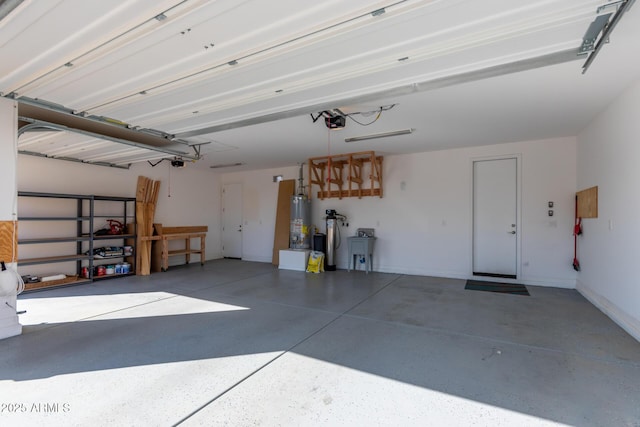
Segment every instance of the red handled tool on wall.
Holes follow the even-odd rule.
[[[574,233],[574,252],[573,267],[576,271],[580,271],[580,266],[579,262],[577,258],[577,239],[578,235],[582,234],[581,219],[578,215],[578,197],[576,194],[575,201],[575,221],[573,235]]]

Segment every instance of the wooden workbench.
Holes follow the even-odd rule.
[[[167,271],[169,267],[169,257],[172,256],[184,255],[186,264],[190,263],[192,254],[198,254],[200,257],[200,262],[202,266],[206,260],[205,249],[206,232],[208,231],[208,227],[204,226],[176,227],[164,227],[160,224],[154,224],[156,234],[152,236],[141,237],[141,241],[153,241],[151,271]],[[169,242],[173,240],[184,240],[184,247],[180,249],[169,250]],[[200,238],[200,243],[199,248],[193,248],[190,240],[195,238]]]

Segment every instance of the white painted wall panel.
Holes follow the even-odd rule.
[[[640,123],[638,116],[640,109],[640,80],[623,94],[605,111],[601,114],[578,136],[577,165],[578,190],[598,185],[598,218],[583,220],[583,234],[579,239],[579,248],[578,252],[581,270],[578,276],[578,289],[600,308],[640,340],[640,275],[637,268],[640,252],[637,239],[640,235],[640,223],[637,216],[640,211],[640,197],[638,192],[640,148]]]

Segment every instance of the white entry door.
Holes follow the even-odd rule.
[[[222,191],[222,250],[224,258],[242,258],[242,253],[242,184],[224,184]]]
[[[474,161],[473,166],[473,274],[477,275],[510,278],[516,278],[517,272],[517,241],[518,237],[517,228],[517,158],[507,158],[503,159],[480,161]]]

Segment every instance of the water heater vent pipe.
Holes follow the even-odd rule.
[[[297,195],[305,195],[304,187],[303,168],[305,163],[304,162],[300,164],[299,173],[298,184]]]

